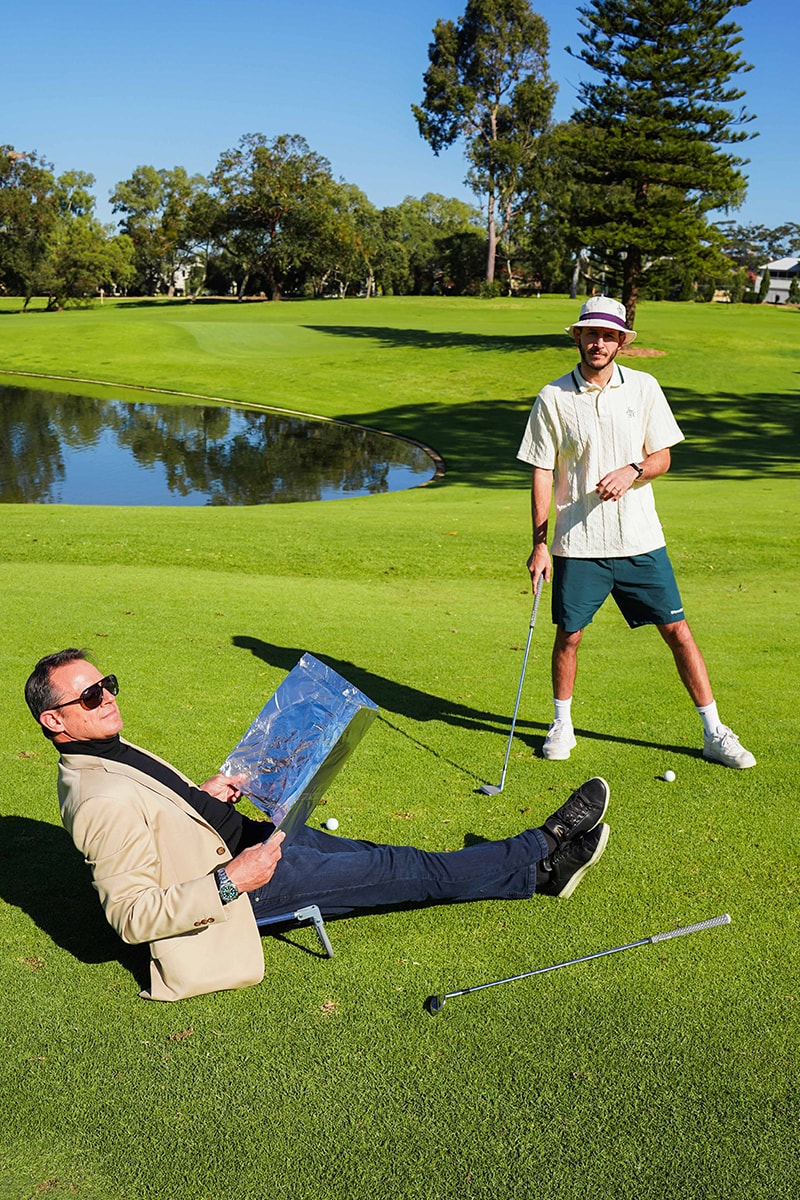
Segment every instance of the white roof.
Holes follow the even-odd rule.
[[[787,257],[782,259],[771,262],[759,268],[760,271],[769,270],[780,270],[789,271],[800,265],[800,259],[791,257]]]

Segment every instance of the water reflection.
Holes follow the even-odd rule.
[[[242,505],[315,500],[382,493],[418,486],[435,476],[435,463],[423,449],[387,435],[300,417],[217,406],[142,403],[102,399],[0,385],[0,502],[135,505]]]

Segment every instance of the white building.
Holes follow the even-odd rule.
[[[800,259],[787,257],[767,264],[759,268],[759,272],[756,278],[754,290],[758,292],[765,272],[769,272],[770,284],[766,299],[767,303],[783,304],[787,302],[792,279],[800,274]]]

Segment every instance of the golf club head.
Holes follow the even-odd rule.
[[[429,1014],[434,1015],[441,1011],[445,1003],[445,997],[432,995],[425,1000],[424,1007]]]
[[[502,793],[502,787],[498,785],[481,785],[478,790],[481,793],[487,795],[496,795]]]

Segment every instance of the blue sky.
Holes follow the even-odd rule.
[[[380,208],[429,191],[474,200],[463,182],[466,167],[458,145],[435,157],[419,136],[409,105],[420,101],[430,33],[437,18],[458,18],[466,0],[131,0],[125,5],[116,0],[2,0],[4,106],[0,142],[39,152],[60,172],[73,167],[94,173],[99,217],[110,221],[109,191],[141,164],[207,173],[243,133],[298,133],[331,162],[334,175],[358,185]],[[760,136],[745,146],[750,184],[745,205],[733,215],[736,221],[774,226],[800,218],[800,120],[796,98],[800,11],[798,0],[755,0],[732,15],[744,31],[743,56],[755,69],[740,78]],[[575,105],[576,88],[587,68],[564,52],[565,45],[579,46],[577,7],[564,0],[533,0],[551,30],[551,75],[559,84],[556,118],[568,118]]]

